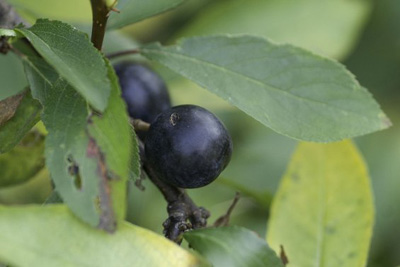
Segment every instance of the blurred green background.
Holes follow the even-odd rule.
[[[134,48],[139,43],[158,41],[166,44],[175,42],[180,37],[187,36],[223,33],[260,35],[279,43],[289,42],[342,62],[375,97],[394,124],[390,129],[354,139],[368,164],[375,196],[376,220],[368,266],[394,266],[400,264],[400,211],[399,207],[400,169],[400,91],[400,1],[390,0],[191,0],[172,11],[107,34],[104,49],[105,53]],[[231,163],[216,182],[204,188],[189,191],[195,202],[211,211],[210,224],[227,210],[237,190],[242,192],[242,197],[232,215],[231,223],[244,226],[255,231],[264,237],[270,202],[296,145],[296,141],[273,132],[215,96],[162,67],[154,65],[155,69],[163,76],[168,83],[174,104],[198,104],[216,113],[224,122],[230,131],[234,141],[234,154]],[[65,20],[88,32],[91,19],[89,1],[73,0],[67,2],[59,0],[10,0],[31,24],[39,17]],[[129,201],[128,220],[134,223],[161,233],[161,224],[167,217],[166,204],[161,195],[148,180],[143,180],[146,191],[141,191],[131,183],[129,189]],[[0,203],[7,204],[43,203],[51,191],[48,172],[43,169],[27,182],[12,187],[0,188]],[[0,56],[0,100],[26,87],[22,68],[15,55]]]

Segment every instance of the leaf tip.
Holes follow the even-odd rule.
[[[387,114],[382,113],[380,115],[379,113],[380,121],[381,121],[382,129],[386,129],[392,126],[393,125],[391,121],[386,115]]]

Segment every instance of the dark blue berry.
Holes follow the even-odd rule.
[[[178,187],[185,188],[195,188],[204,186],[215,180],[228,164],[230,160],[233,146],[231,138],[227,130],[220,120],[210,112],[203,108],[192,105],[183,105],[174,107],[161,113],[153,122],[147,135],[145,143],[145,151],[146,159],[148,163],[162,180]]]
[[[129,62],[123,62],[115,65],[114,68],[119,79],[120,86],[122,91],[122,96],[126,103],[130,117],[137,119],[140,119],[146,122],[151,123],[159,113],[170,108],[171,107],[170,98],[164,81],[153,71],[147,67],[141,64]]]

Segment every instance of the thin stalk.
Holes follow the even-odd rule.
[[[109,15],[110,12],[112,8],[108,7],[108,6],[105,0],[91,0],[92,14],[92,31],[91,40],[95,47],[99,50],[101,50],[105,34],[107,22]]]

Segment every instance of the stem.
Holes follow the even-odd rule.
[[[137,49],[133,49],[129,50],[121,51],[109,54],[106,56],[109,60],[110,59],[126,55],[137,54],[141,52]]]
[[[216,220],[214,224],[214,227],[228,226],[229,224],[231,214],[238,202],[240,198],[240,193],[238,192],[236,192],[234,199],[228,210],[225,215],[223,215]]]
[[[91,1],[92,13],[92,33],[91,40],[95,47],[99,50],[101,50],[105,34],[106,26],[109,15],[110,9],[107,5],[105,0],[89,0]]]
[[[211,215],[208,211],[202,207],[198,207],[187,194],[184,189],[178,188],[165,182],[158,178],[152,167],[147,164],[144,153],[144,146],[142,141],[139,141],[140,155],[143,168],[149,178],[157,187],[163,195],[168,204],[167,209],[169,216],[163,224],[165,237],[179,244],[182,242],[182,234],[189,229],[196,229],[205,227],[207,224],[207,218]]]
[[[150,127],[150,124],[146,122],[139,119],[131,119],[131,125],[134,127],[135,131],[148,131]]]

